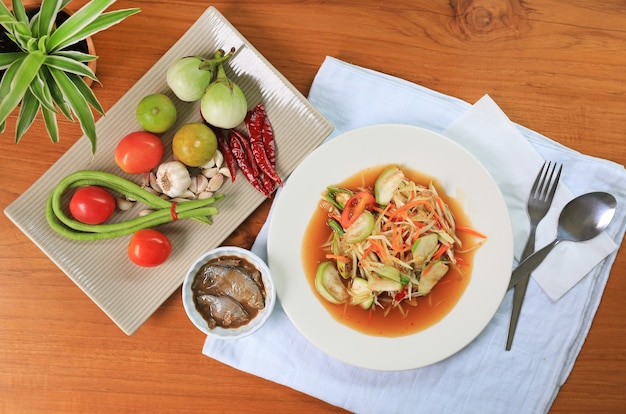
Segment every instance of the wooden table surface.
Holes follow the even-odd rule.
[[[473,103],[486,93],[492,96],[512,120],[583,153],[626,164],[626,5],[623,0],[587,1],[526,0],[398,0],[390,2],[359,0],[331,1],[248,0],[208,2],[189,0],[120,1],[113,8],[140,6],[143,12],[94,38],[99,58],[96,72],[102,84],[92,87],[107,110],[152,66],[194,22],[208,6],[213,5],[305,96],[317,71],[327,55],[402,78]],[[0,263],[0,413],[45,412],[242,412],[275,410],[279,412],[341,412],[338,408],[286,387],[235,370],[201,354],[204,336],[188,322],[177,290],[133,336],[127,336],[24,235],[1,214]],[[590,332],[572,372],[553,405],[551,413],[614,412],[626,410],[626,324],[623,316],[626,292],[626,249],[621,247]],[[0,207],[4,209],[54,163],[81,135],[78,126],[63,122],[61,143],[50,144],[39,119],[19,145],[13,145],[14,116],[1,136],[0,173],[5,188],[0,194]],[[270,208],[266,201],[240,228],[226,239],[227,243],[250,247]],[[218,394],[206,383],[219,384]],[[75,9],[86,1],[76,0],[71,6]]]

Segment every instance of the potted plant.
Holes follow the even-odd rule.
[[[15,140],[17,144],[40,111],[50,138],[55,143],[59,139],[57,121],[58,110],[70,121],[78,120],[84,133],[90,141],[93,154],[96,149],[95,119],[90,106],[103,115],[104,111],[85,79],[98,81],[95,74],[86,64],[98,57],[82,51],[73,50],[72,46],[140,11],[136,8],[104,12],[116,0],[92,0],[59,24],[57,18],[71,0],[42,0],[37,11],[28,15],[22,0],[13,0],[11,11],[0,1],[0,24],[5,31],[5,35],[15,47],[13,51],[0,52],[0,69],[4,71],[0,85],[0,132],[4,132],[7,117],[19,106]]]

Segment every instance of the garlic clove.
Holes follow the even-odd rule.
[[[212,167],[210,168],[206,168],[201,170],[201,174],[207,178],[209,178],[209,179],[213,177],[219,173],[219,169],[216,167]]]
[[[133,207],[135,203],[134,202],[129,200],[124,197],[120,197],[116,199],[116,203],[118,208],[123,211],[126,211]]]
[[[199,193],[197,197],[200,201],[201,200],[213,197],[214,196],[214,192],[205,190],[205,191]]]
[[[218,169],[221,168],[224,161],[224,157],[221,151],[217,149],[213,158],[215,165]]]
[[[138,214],[141,218],[142,217],[147,215],[155,211],[151,209],[143,209],[138,212]]]
[[[141,179],[141,184],[142,186],[146,186],[150,184],[150,176],[154,173],[150,172],[145,172],[147,173],[143,173]]]
[[[204,164],[199,167],[199,168],[204,169],[211,168],[215,167],[215,159],[213,156],[211,159]]]
[[[206,191],[217,191],[222,185],[224,181],[224,176],[220,174],[216,174],[216,175],[212,177],[209,181],[207,186]]]
[[[150,186],[144,186],[146,187],[142,187],[145,191],[150,192],[152,194],[156,195],[160,195],[161,193],[161,192],[157,190]],[[135,201],[133,200],[132,200],[130,201]]]
[[[190,190],[187,190],[184,192],[178,197],[176,198],[180,198],[186,200],[191,200],[196,198],[196,194]]]
[[[207,187],[209,182],[208,178],[201,174],[200,174],[196,176],[197,184],[197,191],[195,191],[196,194],[200,193],[206,190]]]
[[[193,176],[195,177],[191,177],[189,188],[187,189],[193,193],[197,193],[198,183],[197,176]]]
[[[232,176],[230,171],[227,167],[223,167],[218,170],[218,173],[226,177],[231,178],[232,178]]]
[[[163,192],[158,183],[156,178],[156,174],[154,172],[150,172],[149,179],[149,186],[156,191],[156,192],[161,193]]]

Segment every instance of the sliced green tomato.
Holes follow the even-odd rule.
[[[393,292],[400,291],[403,286],[400,282],[390,279],[379,277],[371,273],[368,278],[368,287],[371,291],[376,292]]]
[[[404,173],[400,170],[398,166],[393,165],[384,169],[375,181],[374,189],[376,202],[381,205],[385,205],[389,204],[392,198],[394,191],[396,191],[405,178]]]
[[[317,290],[323,298],[334,304],[341,304],[347,302],[350,298],[350,296],[338,273],[337,269],[333,263],[329,261],[325,261],[319,264],[316,274],[315,283],[316,290]]]
[[[375,221],[374,217],[371,212],[365,210],[361,214],[351,226],[346,229],[344,236],[344,240],[348,243],[357,243],[362,241],[366,239],[372,232],[374,228]]]
[[[349,292],[352,297],[350,303],[352,305],[358,305],[364,309],[369,309],[372,305],[374,301],[374,297],[373,292],[369,289],[368,285],[368,281],[362,278],[357,277],[352,280],[351,288],[350,286]]]

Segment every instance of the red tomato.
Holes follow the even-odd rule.
[[[110,218],[115,210],[116,202],[113,196],[108,191],[101,187],[95,186],[87,186],[77,189],[74,193],[69,204],[70,211],[73,217],[77,220],[87,224],[99,224],[104,222]]]
[[[115,151],[115,160],[118,166],[124,171],[131,174],[146,173],[159,164],[163,155],[164,147],[160,138],[155,134],[145,131],[136,131],[125,136],[118,144]]]
[[[346,204],[342,212],[341,219],[341,224],[344,229],[349,228],[365,210],[371,210],[375,204],[375,199],[373,195],[365,191],[361,191],[353,195]]]
[[[142,229],[133,234],[128,246],[128,255],[132,262],[140,266],[147,267],[155,267],[165,262],[171,253],[171,241],[162,233],[153,229]]]

